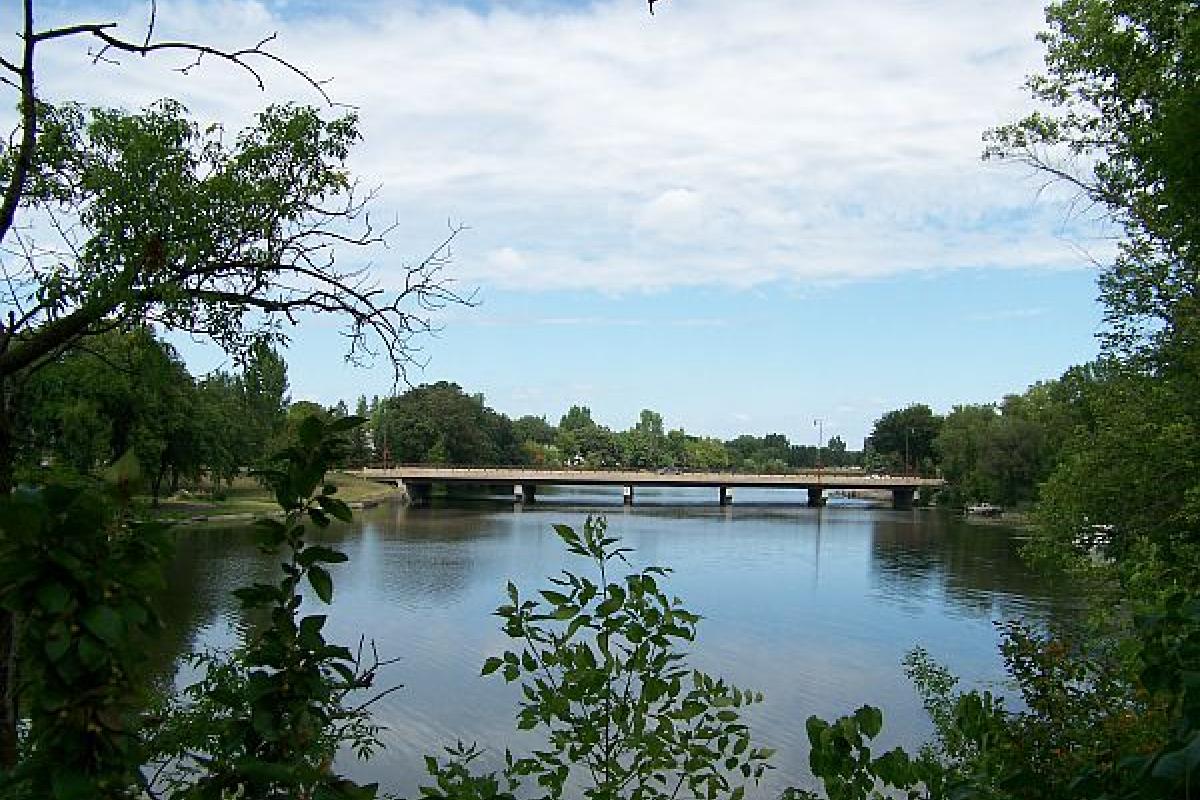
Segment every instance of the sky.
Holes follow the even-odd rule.
[[[797,443],[815,443],[817,427],[857,448],[882,412],[922,401],[941,413],[960,403],[991,402],[1096,356],[1101,314],[1094,285],[1097,269],[1113,252],[1110,230],[1067,191],[1018,166],[982,161],[982,132],[1034,109],[1022,82],[1041,67],[1040,0],[662,0],[651,17],[642,0],[491,2],[164,0],[157,4],[157,35],[236,47],[277,32],[272,50],[322,80],[337,103],[356,109],[363,138],[350,163],[364,186],[377,189],[372,218],[395,223],[386,248],[341,254],[346,266],[368,265],[383,287],[396,287],[403,268],[433,250],[450,225],[463,225],[448,274],[477,303],[438,314],[439,334],[421,341],[424,368],[409,371],[412,384],[452,380],[508,415],[542,414],[555,423],[571,404],[588,405],[599,422],[623,430],[648,406],[662,414],[668,427],[709,435],[784,433]],[[45,51],[39,74],[44,97],[135,108],[162,97],[177,97],[199,118],[235,129],[270,102],[322,103],[321,95],[286,71],[266,69],[264,92],[239,71],[211,62],[183,77],[170,57],[93,64],[83,43],[64,41]],[[392,392],[392,373],[385,363],[358,370],[340,362],[342,341],[330,320],[306,317],[287,349],[292,398],[330,402]],[[132,37],[145,30],[149,3],[44,2],[37,9],[45,23],[113,19]],[[175,338],[194,373],[231,366],[222,353]],[[16,31],[15,3],[8,3],[0,30]]]

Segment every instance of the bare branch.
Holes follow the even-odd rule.
[[[42,31],[36,35],[38,41],[77,35],[90,35],[104,43],[104,48],[93,57],[99,59],[108,49],[144,56],[161,51],[175,51],[194,54],[195,60],[178,71],[186,74],[199,65],[205,56],[220,59],[240,67],[253,77],[260,90],[265,90],[265,83],[259,71],[250,63],[250,59],[260,59],[278,66],[298,77],[319,93],[328,105],[333,106],[334,102],[327,92],[325,86],[328,81],[315,79],[302,69],[289,61],[265,49],[266,45],[275,40],[278,34],[272,34],[250,47],[228,50],[192,42],[180,41],[148,42],[140,43],[123,39],[110,33],[116,23],[94,23]]]

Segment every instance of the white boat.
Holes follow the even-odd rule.
[[[969,505],[965,508],[968,515],[985,516],[989,517],[994,516],[998,516],[1003,513],[1003,509],[986,502],[977,504]]]

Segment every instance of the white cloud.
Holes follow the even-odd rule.
[[[321,78],[332,77],[334,98],[358,107],[365,139],[354,160],[357,173],[383,186],[376,212],[400,220],[393,252],[417,256],[437,239],[448,216],[471,226],[457,244],[455,273],[468,284],[547,289],[651,290],[683,285],[749,286],[845,281],[948,268],[1060,268],[1084,264],[1073,243],[1090,248],[1094,227],[1086,220],[1066,221],[1064,197],[1051,191],[1035,202],[1033,187],[1019,172],[980,164],[980,132],[1019,115],[1027,106],[1021,79],[1038,67],[1042,0],[978,3],[943,0],[895,2],[680,0],[650,19],[641,0],[610,0],[563,11],[497,6],[484,15],[461,7],[413,3],[330,5],[317,17],[258,2],[159,2],[159,34],[237,45],[278,30],[278,52]],[[320,98],[293,76],[268,68],[265,95],[239,71],[212,62],[186,80],[171,71],[175,59],[129,59],[125,67],[89,66],[84,47],[62,41],[49,50],[40,78],[51,96],[129,105],[177,94],[201,117],[242,120],[267,100]],[[131,35],[144,20],[145,4],[133,3],[123,18]],[[70,19],[101,18],[73,3]],[[5,30],[16,30],[11,9],[0,18]]]

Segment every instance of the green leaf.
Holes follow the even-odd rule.
[[[99,640],[91,636],[85,635],[79,639],[77,648],[80,660],[87,669],[94,671],[104,664],[107,658],[107,649],[101,644]]]
[[[598,605],[595,610],[596,615],[602,617],[608,616],[620,609],[622,600],[614,597],[610,597]]]
[[[96,788],[87,775],[69,766],[64,765],[52,770],[50,777],[52,796],[54,800],[90,800],[96,796]]]
[[[353,518],[353,514],[349,506],[341,500],[327,495],[318,495],[315,499],[322,509],[337,519],[344,522],[351,522]]]
[[[344,553],[323,545],[312,545],[304,548],[297,556],[297,562],[303,566],[307,566],[317,563],[340,563],[348,561],[348,556]]]
[[[313,565],[309,570],[308,575],[309,581],[312,587],[320,599],[324,602],[328,604],[332,602],[333,589],[333,583],[330,574],[322,567],[318,565]]]
[[[577,605],[566,605],[557,608],[552,616],[557,620],[564,620],[571,619],[581,610]]]
[[[855,712],[854,716],[859,725],[860,729],[868,739],[872,739],[878,735],[882,729],[883,719],[882,711],[878,708],[867,705],[864,705]]]
[[[66,609],[70,601],[70,593],[62,584],[56,582],[39,586],[36,592],[36,599],[41,608],[51,614],[58,614]]]
[[[494,673],[504,662],[501,658],[492,656],[486,659],[481,671],[481,675],[484,676]]]
[[[71,639],[66,633],[65,628],[59,633],[55,634],[54,630],[52,627],[51,635],[47,637],[42,648],[51,662],[57,662],[62,659],[69,649],[71,644]]]
[[[80,618],[83,625],[86,629],[111,647],[118,647],[123,643],[125,632],[125,626],[121,615],[114,609],[108,606],[101,605],[92,607],[84,611]]]

